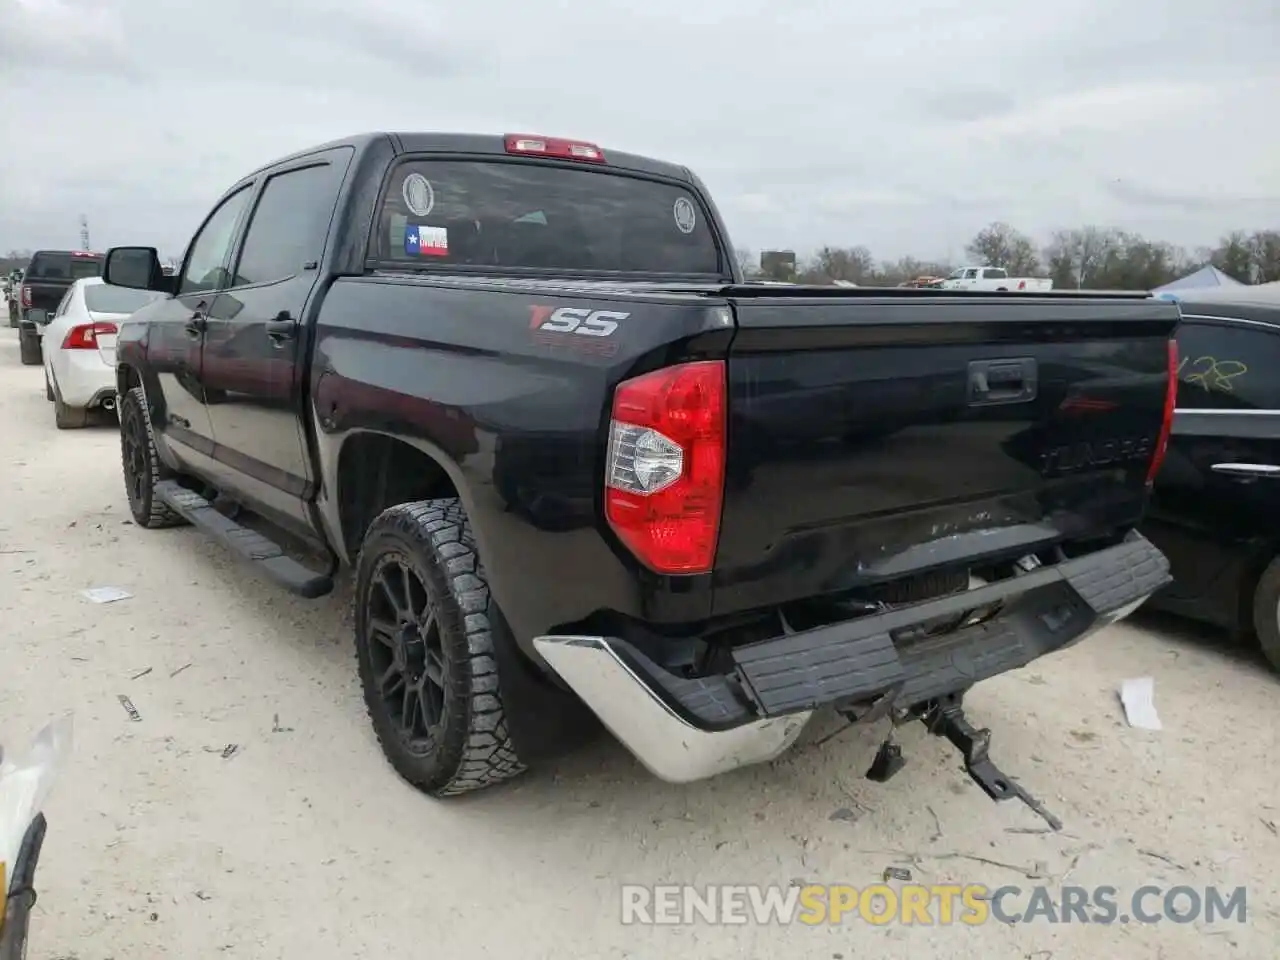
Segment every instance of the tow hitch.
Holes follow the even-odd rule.
[[[1010,777],[1002,772],[988,756],[992,732],[986,729],[976,729],[966,720],[959,695],[933,701],[902,717],[902,722],[913,717],[920,719],[932,734],[947,738],[962,754],[966,772],[992,800],[1001,801],[1017,798],[1048,823],[1054,831],[1061,831],[1063,823]],[[893,730],[881,745],[866,775],[869,780],[885,782],[903,768],[906,762],[900,746],[893,741]],[[896,715],[893,721],[896,728],[901,720]]]

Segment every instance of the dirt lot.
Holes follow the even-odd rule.
[[[53,797],[30,954],[34,960],[147,957],[338,958],[422,954],[445,957],[745,958],[1164,958],[1273,956],[1280,934],[1280,794],[1276,762],[1280,724],[1280,683],[1253,658],[1198,635],[1124,624],[1063,655],[983,685],[971,696],[971,718],[995,729],[993,756],[1067,822],[1063,835],[1044,835],[1037,817],[1016,803],[992,804],[966,779],[952,751],[920,728],[903,731],[909,766],[886,787],[861,779],[878,735],[850,730],[820,744],[817,735],[776,764],[681,788],[656,782],[609,739],[506,787],[455,803],[430,802],[397,779],[376,748],[358,696],[344,594],[311,604],[275,592],[190,529],[148,532],[131,525],[119,474],[116,430],[55,431],[39,368],[21,368],[13,330],[0,330],[0,620],[6,627],[0,671],[0,735],[24,739],[59,711],[76,711],[76,753]],[[888,864],[908,867],[923,881],[1031,885],[1024,872],[1047,872],[1052,884],[1113,885],[1123,899],[1143,884],[1248,886],[1247,923],[1126,925],[873,926],[854,918],[840,926],[638,927],[621,925],[621,883],[874,883]],[[1115,693],[1123,677],[1154,675],[1162,733],[1127,728]],[[96,606],[78,595],[90,586],[122,586],[132,598]],[[142,719],[131,723],[118,698],[130,696]]]

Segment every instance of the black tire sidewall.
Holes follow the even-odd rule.
[[[1259,579],[1253,598],[1252,615],[1254,629],[1260,648],[1274,669],[1280,672],[1280,556],[1272,560]]]
[[[125,476],[126,494],[135,523],[147,527],[151,522],[153,489],[156,480],[151,469],[154,457],[144,419],[146,415],[135,392],[131,390],[120,398],[118,413],[120,420],[122,471]],[[143,453],[142,461],[143,479],[141,496],[136,502],[133,495],[133,486],[128,475],[128,456],[125,444],[126,433],[130,426],[128,421],[135,418],[139,421],[138,426],[142,433]]]
[[[405,530],[408,517],[393,517],[391,522],[376,522],[361,551],[356,574],[356,650],[370,718],[393,765],[408,779],[430,792],[451,782],[462,762],[470,726],[471,667],[462,610],[433,549]],[[424,584],[434,606],[444,661],[444,711],[440,729],[430,753],[417,753],[408,746],[387,712],[376,683],[370,655],[370,643],[379,643],[369,635],[369,592],[378,588],[374,577],[388,557],[407,564]]]
[[[20,330],[19,337],[19,344],[20,360],[23,365],[32,366],[42,364],[42,354],[39,336],[33,331],[29,332]]]
[[[55,424],[60,429],[73,429],[86,426],[88,421],[88,410],[69,406],[62,399],[59,392],[54,389],[54,400]]]
[[[429,792],[449,784],[462,762],[468,737],[471,681],[467,640],[462,611],[433,549],[405,528],[412,522],[402,514],[374,521],[360,555],[356,572],[354,624],[359,672],[370,717],[391,763],[404,777]],[[375,577],[388,558],[407,565],[424,584],[433,605],[444,660],[445,686],[443,718],[431,751],[423,753],[412,750],[393,721],[379,691],[369,646],[380,642],[372,638],[368,628],[370,592],[378,588]]]

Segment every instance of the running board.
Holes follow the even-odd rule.
[[[238,523],[217,510],[207,499],[171,480],[158,482],[154,488],[154,495],[198,529],[222,543],[232,551],[251,563],[254,569],[291,593],[307,599],[315,599],[331,593],[334,585],[331,576],[313,571],[287,555],[279,545],[265,536]]]

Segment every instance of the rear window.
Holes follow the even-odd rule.
[[[101,276],[104,260],[100,257],[77,256],[69,252],[38,252],[34,256],[27,269],[26,279],[36,281],[44,279],[53,280],[73,280]]]
[[[141,290],[105,284],[85,285],[84,292],[85,302],[88,310],[95,313],[108,313],[129,314],[161,296],[160,292]]]
[[[513,161],[408,161],[395,169],[381,212],[371,254],[381,260],[430,265],[668,274],[720,275],[719,252],[705,212],[691,192],[677,185],[588,168],[574,169]]]

